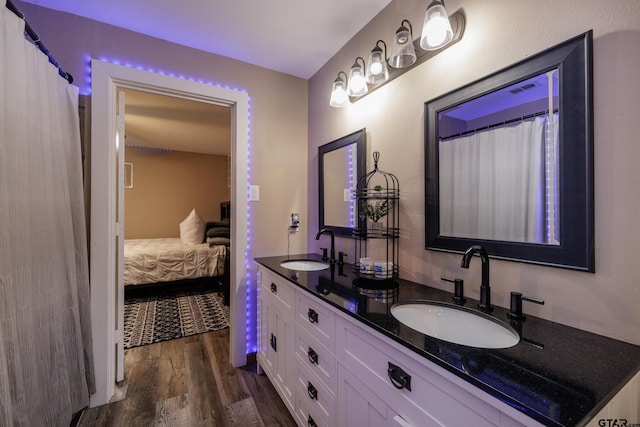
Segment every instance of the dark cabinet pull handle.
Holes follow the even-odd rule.
[[[270,340],[270,344],[272,349],[277,352],[277,339],[275,335],[271,334]]]
[[[411,376],[408,374],[401,368],[389,362],[388,365],[388,375],[391,382],[397,389],[405,389],[411,391]]]
[[[314,310],[310,308],[309,307],[308,314],[308,318],[311,323],[318,323],[318,313]]]
[[[308,353],[308,358],[310,362],[310,363],[318,365],[318,354],[310,347],[309,346]]]
[[[275,283],[271,283],[271,284],[270,288],[272,293],[277,293],[277,285]]]
[[[317,390],[309,381],[307,389],[309,397],[314,400],[317,400]]]
[[[315,422],[311,416],[310,414],[308,417],[308,427],[317,427],[317,423]]]

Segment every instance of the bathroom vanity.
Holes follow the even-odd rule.
[[[640,347],[531,316],[520,322],[509,321],[506,308],[496,307],[491,316],[511,325],[522,337],[514,347],[500,349],[473,348],[429,337],[400,323],[387,311],[393,303],[411,300],[451,301],[452,293],[399,279],[399,294],[391,301],[375,291],[362,292],[353,287],[352,266],[347,264],[318,271],[299,271],[281,267],[281,262],[293,259],[321,260],[318,254],[258,258],[258,361],[300,426],[521,426],[556,426],[597,425],[608,405],[633,378],[632,399],[638,400],[640,361]],[[469,298],[465,306],[475,308],[478,301]],[[613,411],[605,418],[622,418]],[[629,419],[627,423],[636,423],[640,420]]]

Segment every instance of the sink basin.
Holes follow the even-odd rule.
[[[517,332],[507,324],[481,312],[464,307],[437,301],[408,301],[393,305],[390,310],[391,314],[400,322],[413,329],[429,336],[453,343],[479,348],[495,349],[512,347],[518,343],[520,338]]]
[[[329,265],[325,263],[320,261],[303,259],[297,260],[291,260],[285,261],[280,263],[280,266],[291,270],[302,271],[318,271],[328,269]]]

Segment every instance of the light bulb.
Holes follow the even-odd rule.
[[[453,33],[450,22],[445,9],[443,5],[435,1],[428,7],[425,17],[420,42],[421,48],[427,50],[435,50],[445,45],[451,41],[453,37]]]
[[[379,62],[373,62],[369,68],[371,74],[375,75],[379,75],[382,71],[382,64]]]

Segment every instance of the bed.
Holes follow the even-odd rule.
[[[180,238],[159,238],[155,239],[130,239],[124,241],[124,286],[131,286],[145,284],[211,277],[223,276],[225,272],[224,266],[227,254],[226,246],[222,245],[210,246],[207,242],[196,245],[183,243]]]
[[[221,287],[223,292],[225,304],[229,305],[230,274],[229,225],[228,221],[215,221],[202,224],[191,239],[185,239],[181,222],[181,237],[173,238],[138,239],[125,239],[124,244],[124,278],[125,292],[130,294],[134,290],[162,287],[185,287],[193,285],[212,283]]]

